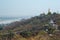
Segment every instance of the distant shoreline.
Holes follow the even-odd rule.
[[[20,21],[22,19],[18,18],[20,19],[14,19],[6,20],[2,20],[1,19],[0,24],[6,24],[11,23],[16,21]]]

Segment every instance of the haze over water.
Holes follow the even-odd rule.
[[[0,20],[0,24],[5,24],[17,21],[20,21],[22,19],[20,18],[16,19],[12,19],[6,20]]]
[[[31,18],[27,16],[25,17],[6,17],[8,18],[4,17],[0,17],[0,24],[6,24],[11,23],[17,21],[21,21],[22,19],[26,19]]]

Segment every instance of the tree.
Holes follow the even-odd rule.
[[[53,11],[53,15],[56,15],[58,13],[54,12]]]
[[[3,28],[2,24],[1,26],[0,24],[0,30],[4,29]]]
[[[49,8],[48,13],[48,15],[51,15],[51,12]]]
[[[2,28],[4,27],[0,27],[0,30],[4,29]]]
[[[39,15],[41,16],[39,17],[44,17],[45,15],[45,13],[43,13]]]

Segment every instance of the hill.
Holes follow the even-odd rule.
[[[39,40],[37,39],[41,40],[60,40],[59,38],[60,36],[60,14],[55,12],[51,13],[49,10],[47,14],[43,13],[37,16],[29,18],[30,19],[24,19],[20,21],[12,22],[14,23],[7,24],[2,28],[1,28],[0,32],[0,36],[3,36],[3,40],[5,38],[10,38],[10,40],[13,39],[14,40]],[[50,34],[51,34],[51,35],[50,36]],[[52,35],[54,36],[51,36]],[[58,37],[58,35],[59,35],[59,36]],[[17,37],[16,38],[16,36],[17,36]],[[20,38],[21,36],[21,39]],[[18,38],[19,39],[17,39],[17,38]],[[33,39],[30,39],[31,38]],[[44,38],[45,39],[43,39],[43,38]],[[55,38],[56,38],[57,39],[55,39]]]

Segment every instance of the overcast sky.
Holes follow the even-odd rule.
[[[52,12],[55,11],[60,11],[60,0],[0,0],[0,16],[9,16],[18,17],[29,16],[33,16],[38,15],[43,12],[47,12],[49,8],[50,8]]]

